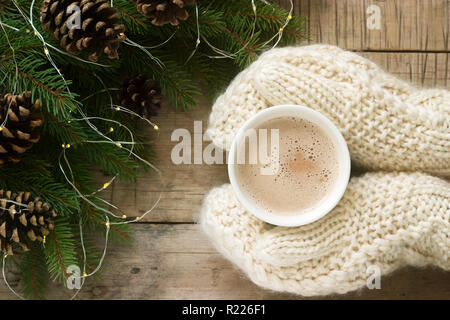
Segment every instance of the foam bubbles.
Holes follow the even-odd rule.
[[[339,169],[336,150],[330,138],[318,127],[309,121],[293,117],[285,117],[270,120],[259,127],[259,129],[279,129],[279,162],[278,171],[271,175],[260,175],[260,168],[269,168],[271,163],[251,165],[238,165],[238,179],[244,191],[254,202],[258,206],[270,212],[282,215],[297,214],[302,211],[306,212],[319,204],[333,188],[337,180]],[[273,157],[271,161],[277,161]]]

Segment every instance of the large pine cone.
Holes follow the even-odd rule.
[[[0,190],[0,247],[3,252],[9,255],[13,255],[13,244],[16,243],[21,246],[23,250],[28,250],[27,242],[37,240],[42,242],[44,237],[54,228],[53,218],[55,218],[56,214],[47,203],[43,203],[37,198],[31,200],[29,192],[21,192],[17,194],[10,191],[6,191]],[[9,200],[16,202],[12,204]],[[15,203],[24,204],[19,205]]]
[[[40,99],[31,100],[32,95],[30,91],[16,95],[6,94],[3,100],[0,100],[0,123],[7,119],[5,126],[0,128],[0,166],[8,161],[16,163],[20,161],[20,155],[33,146],[40,139],[40,128],[42,124],[42,116],[40,110]]]
[[[139,12],[141,12],[145,16],[152,19],[152,24],[159,26],[164,25],[168,23],[175,26],[179,24],[179,20],[185,20],[190,16],[184,7],[195,4],[195,0],[132,0],[135,4]]]
[[[161,89],[157,82],[157,81],[149,79],[143,75],[138,75],[137,77],[126,79],[123,83],[118,95],[118,98],[122,106],[133,111],[143,117],[148,119],[153,116],[156,116],[160,107],[162,96]]]
[[[60,45],[68,52],[77,55],[83,52],[87,52],[89,61],[97,61],[101,54],[105,53],[109,58],[113,59],[118,57],[117,51],[121,42],[125,41],[125,28],[123,24],[118,24],[120,18],[115,9],[110,7],[110,0],[44,0],[41,10],[41,21],[44,30],[50,32],[53,38],[60,41]],[[72,27],[76,19],[71,18],[69,27],[67,23],[69,18],[74,17],[75,13],[66,11],[70,5],[76,5],[80,10],[80,20],[81,24],[80,28]]]

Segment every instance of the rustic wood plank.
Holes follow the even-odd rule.
[[[154,144],[154,148],[160,160],[157,166],[163,171],[163,192],[162,199],[158,207],[150,214],[145,217],[144,221],[169,222],[190,222],[195,221],[200,208],[203,197],[212,187],[228,182],[226,165],[183,165],[174,165],[171,160],[171,150],[178,142],[171,142],[170,138],[173,131],[178,128],[184,128],[193,133],[195,119],[203,122],[203,130],[206,130],[211,103],[207,99],[201,98],[197,108],[191,111],[176,110],[168,104],[164,106],[159,116],[153,120],[160,126],[160,135]],[[420,87],[443,87],[450,88],[450,77],[449,54],[439,53],[395,53],[364,52],[359,53],[373,61],[389,72]],[[160,185],[154,172],[141,175],[136,184],[115,182],[105,194],[105,198],[124,209],[126,214],[131,217],[139,216],[149,209],[159,193]],[[106,178],[100,177],[99,186]],[[150,127],[149,134],[153,133]],[[203,143],[205,148],[207,143]]]
[[[385,53],[381,52],[359,52],[359,54],[373,61],[383,69],[393,74],[399,78],[407,81],[419,87],[426,87],[433,88],[437,87],[450,89],[450,69],[449,62],[450,54],[436,53],[401,53],[389,52]]]
[[[355,50],[410,51],[442,51],[449,52],[450,14],[450,0],[431,0],[427,1],[417,0],[391,0],[387,1],[381,0],[294,0],[302,2],[297,12],[303,13],[307,12],[310,20],[311,38],[312,43],[325,43],[334,44],[344,48]],[[366,20],[374,15],[367,13],[368,7],[375,4],[380,10],[380,29],[368,29]]]
[[[97,281],[89,279],[78,297],[82,299],[297,299],[301,297],[289,294],[282,294],[260,288],[247,279],[243,274],[217,252],[203,234],[198,225],[188,224],[167,225],[153,224],[138,224],[134,226],[136,240],[130,247],[110,247],[102,274],[102,279]],[[450,298],[450,274],[433,268],[420,269],[406,268],[390,276],[382,277],[380,290],[363,289],[346,295],[325,297],[333,299],[395,299],[406,298],[413,299]],[[69,298],[73,292],[58,286],[52,286],[50,298]],[[2,283],[0,289],[0,299],[10,299],[15,298]],[[8,272],[8,278],[15,289],[19,290],[16,280],[18,276]]]
[[[157,208],[150,214],[145,217],[145,221],[182,222],[192,222],[200,207],[204,195],[213,187],[229,181],[225,164],[221,165],[193,164],[188,165],[184,164],[176,165],[171,160],[171,150],[178,142],[171,142],[171,133],[178,128],[184,128],[193,134],[194,128],[194,121],[202,121],[203,130],[205,132],[211,104],[206,98],[202,97],[199,101],[198,107],[191,111],[175,110],[172,106],[164,105],[159,115],[153,119],[158,124],[160,133],[153,146],[159,160],[157,166],[162,171],[163,179],[162,199]],[[131,217],[140,216],[152,206],[161,189],[159,180],[153,171],[140,176],[136,184],[120,182],[114,182],[109,193],[104,198],[111,199],[113,203],[125,209],[127,215]],[[149,127],[149,134],[153,134],[153,130]],[[204,142],[205,148],[210,142]]]

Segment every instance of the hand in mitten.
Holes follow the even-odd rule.
[[[445,90],[431,89],[418,89],[386,73],[368,60],[353,53],[329,45],[314,45],[310,46],[274,49],[262,54],[259,59],[235,78],[224,94],[219,97],[213,107],[207,132],[215,144],[228,150],[239,127],[254,114],[267,107],[283,104],[299,104],[316,110],[329,117],[340,130],[348,144],[352,160],[368,169],[422,171],[445,175],[450,175],[450,92]]]
[[[334,210],[323,218],[310,224],[294,228],[274,227],[256,218],[244,209],[235,196],[230,184],[212,190],[205,198],[201,223],[205,232],[209,235],[218,250],[239,267],[257,284],[270,289],[295,293],[307,296],[346,292],[358,289],[366,285],[368,267],[372,265],[379,267],[382,274],[386,274],[404,265],[422,266],[430,264],[438,266],[446,270],[450,270],[450,240],[449,236],[450,224],[450,184],[444,180],[419,173],[369,173],[361,177],[352,178],[342,199]]]
[[[450,185],[447,181],[421,173],[388,173],[378,172],[351,179],[346,192],[336,208],[323,218],[308,225],[293,228],[275,227],[257,219],[243,208],[235,196],[229,184],[212,190],[205,198],[201,221],[203,228],[221,252],[245,271],[256,284],[275,290],[286,291],[308,296],[347,292],[365,286],[367,277],[367,268],[372,265],[378,266],[383,275],[403,265],[423,266],[431,263],[450,271]],[[382,71],[373,63],[357,55],[332,46],[316,45],[307,47],[276,49],[266,52],[253,64],[236,77],[225,93],[218,98],[211,113],[208,133],[216,145],[228,150],[236,133],[246,120],[262,109],[279,104],[299,104],[317,110],[331,119],[342,132],[354,161],[370,169],[417,171],[431,172],[442,175],[450,175],[450,92],[436,89],[418,89]]]

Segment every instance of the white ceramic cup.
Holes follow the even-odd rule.
[[[298,226],[311,223],[321,218],[331,211],[337,204],[342,197],[346,189],[349,180],[351,164],[350,157],[347,145],[342,135],[337,127],[326,117],[320,113],[304,106],[292,105],[281,105],[265,109],[252,116],[238,131],[233,141],[228,157],[228,172],[231,184],[238,199],[247,210],[258,218],[273,225],[284,226]],[[333,189],[323,201],[316,207],[305,213],[300,213],[296,215],[283,216],[268,212],[256,206],[254,202],[245,195],[237,179],[235,162],[237,151],[237,146],[242,145],[242,141],[245,137],[248,129],[254,129],[266,121],[280,117],[295,117],[307,120],[315,124],[322,129],[325,134],[330,138],[334,145],[338,155],[339,173],[337,181]]]

